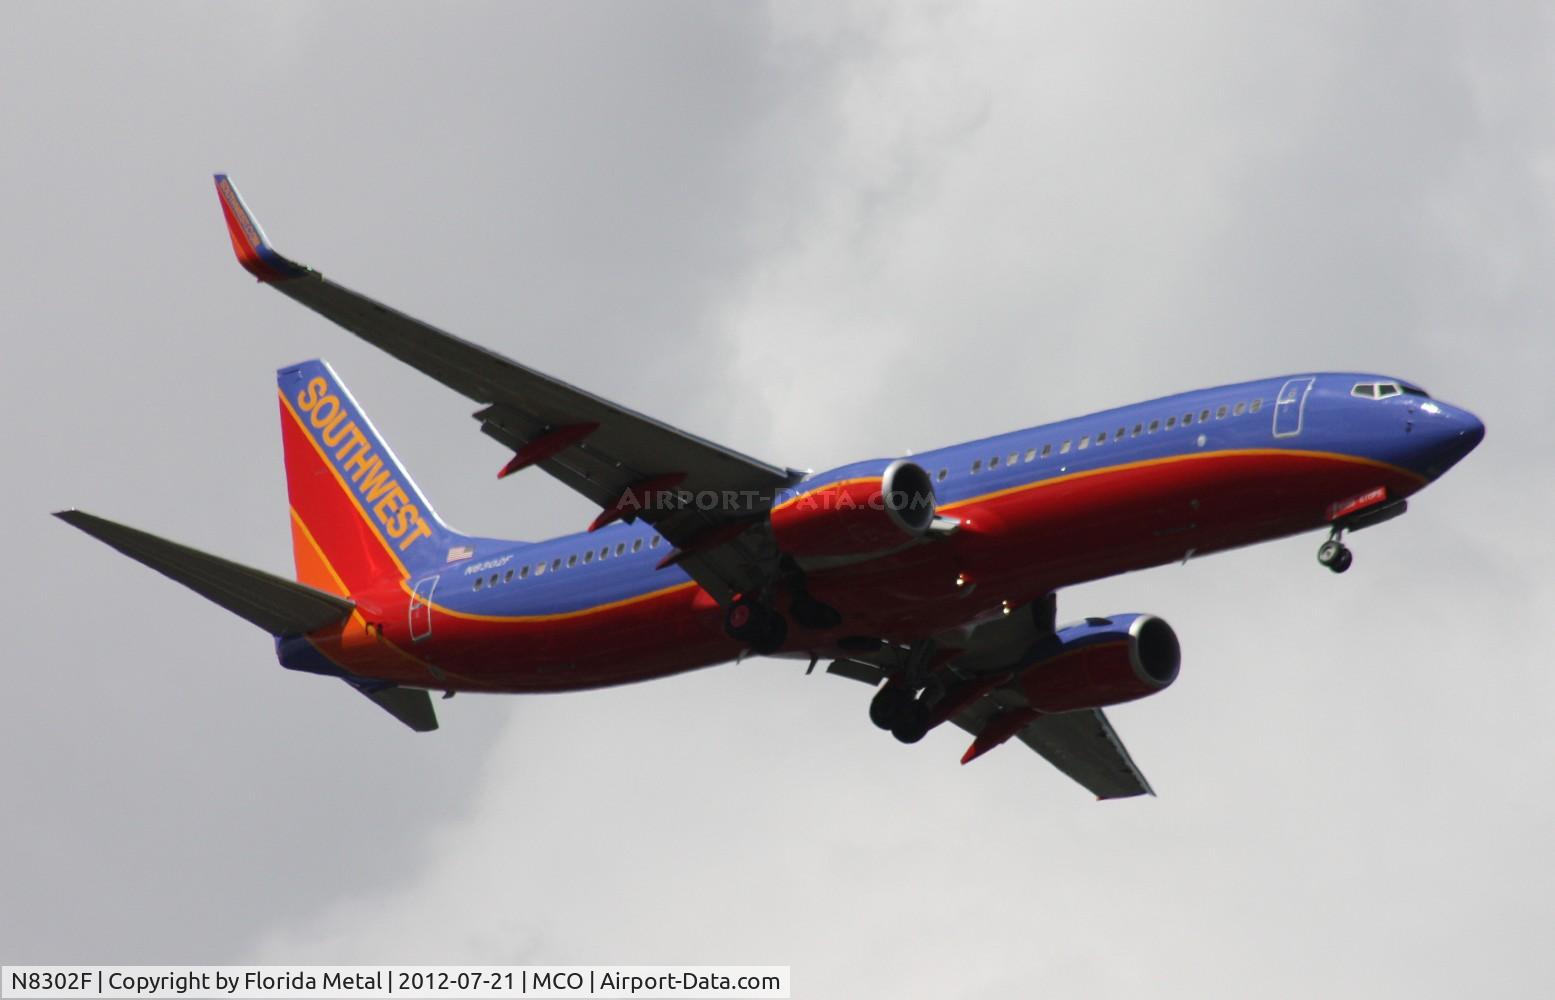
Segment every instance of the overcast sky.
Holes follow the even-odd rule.
[[[0,39],[0,325],[5,343],[6,723],[0,730],[0,960],[12,963],[789,963],[800,996],[1546,997],[1555,976],[1555,798],[1551,460],[1555,421],[1555,18],[1548,4],[583,5],[70,5],[6,3]],[[1396,521],[1353,538],[1356,567],[1341,579],[1315,563],[1316,535],[1062,592],[1061,617],[1152,610],[1175,624],[1186,659],[1173,689],[1110,714],[1160,798],[1099,803],[1019,746],[959,767],[966,736],[950,729],[903,748],[867,723],[867,688],[766,659],[603,693],[440,702],[441,732],[417,737],[335,681],[283,672],[258,631],[46,516],[77,505],[278,573],[292,569],[272,372],[311,356],[333,362],[447,521],[474,533],[535,538],[583,527],[594,511],[540,475],[494,480],[507,455],[477,431],[471,404],[250,280],[233,262],[209,174],[229,170],[281,250],[345,283],[548,372],[771,462],[807,468],[931,447],[1199,386],[1314,368],[1380,370],[1415,380],[1487,421],[1487,442]]]

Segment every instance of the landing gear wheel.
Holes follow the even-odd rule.
[[[1343,573],[1350,567],[1353,561],[1353,554],[1343,543],[1336,538],[1331,538],[1320,546],[1317,555],[1318,562],[1335,573]]]
[[[880,729],[891,730],[911,712],[915,703],[914,693],[905,687],[894,684],[888,684],[879,690],[870,703],[869,714],[872,723]]]
[[[896,739],[905,744],[913,744],[923,740],[929,729],[929,708],[920,701],[913,701],[904,715],[891,730]]]
[[[786,620],[770,607],[747,599],[739,599],[732,603],[726,612],[724,625],[726,634],[737,641],[746,644],[757,654],[768,654],[779,650],[786,640],[788,628]]]

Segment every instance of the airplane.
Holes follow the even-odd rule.
[[[1177,634],[1161,617],[1133,612],[1058,624],[1055,594],[1064,587],[1310,531],[1325,530],[1317,561],[1337,574],[1353,564],[1344,535],[1403,515],[1409,498],[1464,458],[1484,437],[1482,421],[1401,378],[1371,373],[1303,372],[1192,391],[906,456],[877,457],[816,473],[766,463],[630,410],[430,326],[351,290],[276,252],[228,177],[216,174],[216,189],[238,263],[257,279],[479,404],[479,428],[511,453],[498,478],[537,468],[579,492],[599,511],[584,531],[530,543],[466,535],[445,525],[335,372],[319,359],[280,368],[277,381],[296,580],[273,575],[74,509],[55,515],[266,630],[284,668],[342,679],[417,732],[438,727],[430,692],[558,692],[637,682],[758,655],[792,658],[874,687],[870,721],[910,744],[948,721],[972,734],[962,764],[1016,738],[1102,800],[1155,794],[1102,711],[1167,689],[1178,676],[1181,657]]]

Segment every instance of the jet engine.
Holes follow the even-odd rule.
[[[931,474],[915,463],[901,458],[894,461],[877,460],[843,468],[827,475],[827,481],[819,484],[801,483],[794,495],[780,499],[771,512],[772,533],[780,549],[794,556],[850,556],[889,551],[929,532],[937,514]]]
[[[1176,680],[1180,665],[1180,647],[1174,631],[1163,619],[1147,614],[1131,614],[1104,618],[1088,618],[1084,622],[1062,628],[1028,652],[1028,662],[1017,681],[1031,708],[1040,713],[1057,713],[1108,706],[1142,698],[1166,688]]]

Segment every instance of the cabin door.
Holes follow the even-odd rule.
[[[1305,402],[1315,380],[1310,377],[1288,380],[1278,394],[1274,411],[1273,436],[1277,438],[1293,437],[1299,435],[1302,425]]]
[[[438,579],[437,574],[422,579],[415,584],[409,608],[409,629],[411,640],[419,642],[429,637],[431,632],[431,601]]]

